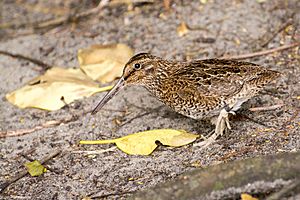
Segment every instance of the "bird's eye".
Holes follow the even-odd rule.
[[[134,66],[135,69],[137,70],[141,68],[141,65],[138,63],[137,62]]]

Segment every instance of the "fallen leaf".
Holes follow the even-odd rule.
[[[185,22],[182,22],[177,28],[177,34],[181,37],[185,35],[189,32],[189,30]]]
[[[241,41],[237,38],[233,39],[235,40],[235,44],[239,46],[241,43]]]
[[[122,75],[123,68],[128,61],[133,55],[133,50],[125,44],[114,44],[112,45],[94,45],[88,48],[84,49],[80,49],[78,52],[78,58],[81,69],[90,77],[94,80],[97,80],[103,83],[111,82]]]
[[[41,175],[47,171],[47,170],[39,161],[35,160],[36,161],[29,162],[24,164],[24,165],[31,176],[37,176]]]
[[[156,141],[160,142],[164,145],[175,147],[183,146],[192,142],[200,135],[191,134],[183,130],[163,129],[157,129],[153,130],[135,133],[127,136],[115,139],[109,140],[82,141],[80,141],[80,144],[103,144],[116,143],[117,147],[127,154],[136,155],[148,155],[152,153],[157,146]]]
[[[241,200],[260,200],[257,198],[255,198],[248,194],[244,193],[242,194],[241,195]]]
[[[80,69],[66,69],[55,67],[49,70],[43,75],[36,78],[31,81],[25,86],[10,93],[6,95],[7,100],[11,103],[21,108],[26,108],[30,107],[43,109],[48,110],[57,110],[64,106],[72,102],[77,99],[80,99],[84,97],[88,97],[95,93],[109,90],[113,87],[111,86],[99,88],[97,84],[83,73]]]

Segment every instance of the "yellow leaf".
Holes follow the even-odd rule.
[[[163,129],[157,129],[153,130],[135,133],[127,136],[115,139],[109,140],[84,141],[80,141],[80,144],[103,144],[116,143],[117,147],[123,151],[128,154],[135,155],[148,155],[152,153],[157,146],[156,141],[160,141],[164,145],[172,146],[173,147],[177,147],[185,145],[190,143],[194,141],[199,135],[192,134],[187,132],[183,130]]]
[[[103,83],[110,82],[121,76],[124,66],[133,55],[133,50],[124,44],[114,44],[112,45],[94,45],[88,48],[84,49],[80,49],[78,52],[78,59],[80,64],[80,68],[90,77],[94,80],[97,80]]]
[[[35,160],[36,161],[29,162],[24,164],[24,165],[27,169],[27,170],[31,176],[38,176],[46,172],[47,170],[39,161]]]
[[[57,110],[64,106],[66,102],[68,104],[72,102],[77,99],[90,96],[95,93],[109,90],[113,87],[110,86],[102,88],[99,88],[95,82],[94,82],[88,77],[79,69],[66,69],[54,67],[49,70],[43,75],[36,78],[31,81],[25,86],[10,93],[6,95],[7,100],[11,103],[21,108],[26,108],[31,107],[43,109],[48,110]]]
[[[241,43],[241,41],[237,38],[234,39],[236,44],[237,45],[239,46]]]
[[[189,30],[185,22],[182,22],[177,28],[177,34],[181,37],[188,33],[189,31]]]
[[[244,193],[242,194],[241,195],[241,200],[260,200],[257,198],[255,198],[248,194]]]

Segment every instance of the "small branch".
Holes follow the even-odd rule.
[[[76,153],[74,154],[80,153],[78,154],[83,153],[88,155],[93,154],[101,154],[107,152],[113,151],[117,149],[117,147],[115,146],[107,149],[98,150],[90,151],[83,151],[85,150],[79,151],[73,151],[70,153]]]
[[[22,178],[28,174],[28,171],[26,170],[24,170],[20,172],[15,176],[6,182],[0,185],[0,194],[4,192],[6,188],[10,186],[13,183],[17,181]],[[61,150],[55,150],[54,152],[47,156],[41,159],[40,162],[42,164],[44,164],[50,160],[57,156],[61,153]]]
[[[21,156],[30,162],[32,162],[36,159],[33,159],[30,155],[29,157],[28,153],[21,153]],[[54,169],[48,165],[44,165],[45,168],[48,168],[46,169],[54,173],[59,174],[60,172]]]
[[[125,4],[130,4],[145,3],[155,3],[155,0],[115,0],[113,1],[112,1],[108,4],[112,5]]]
[[[36,29],[40,29],[49,27],[58,26],[65,23],[77,21],[83,19],[99,12],[102,8],[108,4],[109,0],[101,0],[97,7],[84,11],[80,13],[75,13],[65,16],[59,17],[55,19],[30,23],[9,24],[0,24],[0,28],[13,28],[17,29],[22,27],[31,26]]]
[[[272,33],[270,34],[272,35],[266,35],[266,37],[262,38],[262,39],[261,43],[263,43],[259,45],[262,47],[264,47],[268,45],[270,41],[272,41],[276,35],[277,35],[281,32],[287,27],[293,24],[293,19],[289,18],[291,19],[288,19],[285,23],[278,27],[277,26],[277,30],[276,30]]]
[[[117,4],[128,3],[153,3],[156,1],[152,0],[129,0],[131,1],[126,0],[114,1],[110,2],[110,0],[101,0],[97,7],[78,13],[74,12],[68,15],[62,16],[54,19],[43,21],[38,21],[30,23],[8,23],[0,24],[0,29],[5,29],[12,28],[17,29],[23,27],[33,27],[33,29],[43,29],[51,27],[56,27],[60,25],[69,23],[70,22],[77,22],[81,20],[89,17],[98,13],[106,6]]]
[[[34,28],[39,29],[41,29],[49,27],[58,26],[65,23],[78,21],[82,19],[86,18],[94,14],[96,14],[104,7],[108,4],[109,0],[101,0],[97,7],[93,8],[83,12],[79,13],[71,14],[73,15],[64,16],[51,20],[40,23],[35,23]]]
[[[268,128],[272,128],[273,127],[266,124],[263,123],[263,122],[255,120],[251,118],[246,115],[240,113],[239,115],[244,118],[252,122],[260,125]]]
[[[47,128],[58,126],[62,124],[67,124],[67,123],[76,121],[81,117],[79,116],[83,116],[91,112],[92,111],[87,111],[89,112],[85,112],[82,114],[75,115],[74,113],[70,113],[72,114],[72,117],[59,120],[51,120],[44,123],[36,126],[32,128],[20,129],[16,130],[12,130],[0,132],[0,138],[13,137],[15,137],[25,135],[42,129]],[[105,110],[115,112],[127,112],[123,110],[108,109],[102,109]]]
[[[282,107],[283,106],[285,105],[283,104],[279,104],[275,105],[262,107],[258,107],[250,108],[248,109],[253,112],[260,111],[266,111],[275,110]]]
[[[72,116],[71,118],[67,119],[58,120],[54,120],[48,121],[40,125],[33,127],[34,128],[23,129],[8,131],[0,132],[0,138],[13,137],[25,135],[42,129],[45,128],[53,127],[55,126],[59,126],[60,124],[67,123],[78,120],[79,116]]]
[[[218,58],[221,59],[229,59],[238,60],[250,58],[261,56],[285,50],[299,46],[300,46],[300,42],[296,42],[291,44],[285,45],[275,48],[261,51],[252,53],[239,55],[233,56],[225,56]]]
[[[33,63],[41,67],[43,69],[41,70],[46,70],[52,67],[52,66],[39,60],[29,57],[19,54],[14,54],[6,51],[0,50],[0,54],[8,56],[15,58],[22,59]]]

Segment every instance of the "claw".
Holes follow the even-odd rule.
[[[235,113],[234,111],[230,111],[228,112],[224,109],[222,109],[216,121],[214,120],[211,121],[214,122],[216,126],[213,134],[207,138],[204,138],[204,141],[195,144],[192,146],[201,146],[201,149],[206,147],[213,143],[218,137],[223,135],[223,133],[226,128],[230,130],[231,128],[228,116],[229,113],[235,115]]]
[[[218,136],[216,135],[218,134],[213,133],[215,134],[213,134],[209,137],[206,139],[205,137],[204,141],[199,142],[199,143],[194,144],[192,145],[197,147],[200,146],[201,148],[202,149],[207,147],[211,144],[214,143]]]
[[[226,123],[227,128],[230,130],[231,130],[231,128],[228,116],[226,116],[228,117],[224,119]]]

